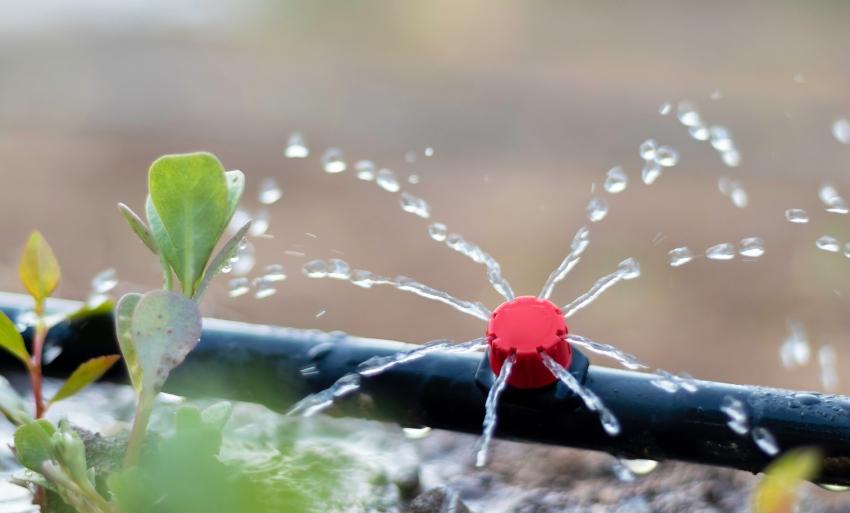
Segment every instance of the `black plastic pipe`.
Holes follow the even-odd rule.
[[[649,383],[658,376],[587,365],[580,355],[570,370],[614,412],[623,428],[616,438],[605,434],[595,413],[589,411],[561,385],[530,391],[508,388],[500,404],[496,437],[604,451],[620,457],[660,460],[672,459],[760,472],[773,458],[760,449],[749,435],[739,435],[727,426],[728,417],[719,409],[725,397],[736,398],[746,405],[751,426],[769,429],[782,451],[801,446],[820,446],[826,457],[818,482],[850,486],[850,397],[700,381],[697,392],[666,392]],[[166,391],[193,397],[208,396],[260,403],[283,412],[307,394],[321,391],[371,357],[388,355],[416,347],[396,342],[359,338],[348,335],[205,319],[202,341],[166,383]],[[330,413],[396,422],[404,426],[422,426],[480,434],[487,392],[493,377],[480,353],[462,354],[434,353],[363,380],[361,392],[340,400]],[[111,314],[107,312],[55,326],[48,335],[48,344],[62,347],[61,354],[44,368],[47,375],[65,376],[87,358],[117,352]],[[0,308],[14,320],[32,304],[24,295],[0,294]],[[80,304],[56,300],[48,306],[57,312],[75,310]],[[108,377],[123,380],[123,367],[117,366]],[[11,368],[18,362],[0,355],[0,365]]]

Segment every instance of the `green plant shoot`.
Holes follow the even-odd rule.
[[[197,304],[212,278],[230,262],[250,225],[243,226],[222,248],[216,258],[211,258],[235,211],[244,189],[244,175],[238,171],[226,171],[214,155],[202,152],[159,157],[151,166],[148,177],[149,192],[145,205],[147,225],[127,205],[119,204],[119,209],[131,228],[146,246],[158,255],[163,269],[164,289],[143,294],[127,294],[119,301],[116,311],[116,332],[132,384],[137,394],[137,409],[125,459],[125,466],[135,466],[146,431],[155,396],[161,389],[172,370],[180,364],[199,341],[201,332],[201,316]],[[179,293],[172,291],[175,276],[179,285]]]
[[[120,358],[116,354],[92,359],[79,366],[50,401],[44,399],[42,389],[42,354],[49,326],[45,317],[45,308],[46,302],[58,285],[61,276],[60,267],[52,249],[40,232],[34,231],[28,239],[19,264],[19,274],[22,284],[34,300],[34,312],[36,317],[32,343],[32,354],[27,350],[23,337],[16,326],[4,313],[0,312],[0,347],[12,354],[24,365],[30,377],[35,406],[35,419],[41,418],[51,404],[72,396],[99,378]]]

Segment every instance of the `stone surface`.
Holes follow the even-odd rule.
[[[466,506],[450,489],[443,487],[439,488],[435,488],[423,493],[414,499],[407,510],[407,513],[471,513]]]

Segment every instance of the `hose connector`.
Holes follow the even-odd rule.
[[[490,367],[497,376],[500,372],[504,361],[512,354],[516,354],[516,361],[507,382],[512,386],[523,389],[541,388],[553,384],[557,379],[544,365],[540,356],[541,351],[546,353],[565,368],[569,368],[572,358],[572,348],[565,340],[568,332],[562,310],[550,301],[531,296],[521,296],[500,305],[493,312],[486,331],[490,349],[489,354]]]

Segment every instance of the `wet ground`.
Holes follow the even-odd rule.
[[[278,464],[283,471],[286,461],[279,458],[275,442],[282,432],[297,431],[298,451],[317,451],[345,465],[344,477],[337,487],[337,499],[359,511],[429,513],[463,513],[463,506],[476,513],[748,513],[750,494],[759,477],[740,471],[665,461],[644,475],[625,472],[613,457],[600,453],[532,444],[497,441],[492,446],[490,465],[483,469],[474,468],[476,437],[441,431],[404,431],[396,426],[368,421],[316,417],[292,421],[253,404],[237,404],[226,433],[231,439],[256,444],[267,451],[260,457],[266,471]],[[133,396],[130,388],[102,383],[55,407],[50,418],[66,417],[81,428],[110,435],[125,429],[132,412]],[[840,513],[850,509],[850,493],[827,492],[809,484],[802,488],[804,510],[810,513]],[[0,513],[22,513],[31,511],[26,493],[13,485],[0,484]],[[171,428],[173,410],[184,401],[172,396],[162,396],[152,429],[167,433]],[[0,425],[0,469],[6,475],[16,468],[7,447],[12,428],[3,421]]]
[[[415,342],[441,338],[469,340],[482,334],[484,323],[395,290],[362,290],[344,283],[308,281],[298,270],[308,258],[344,257],[354,265],[388,275],[405,274],[466,299],[499,304],[481,269],[428,239],[427,222],[400,212],[398,198],[350,176],[322,173],[318,155],[327,147],[340,146],[350,161],[366,157],[421,181],[406,188],[430,201],[434,216],[496,256],[518,293],[536,293],[585,219],[585,205],[609,168],[622,164],[632,180],[628,190],[610,198],[611,212],[593,231],[589,254],[554,296],[564,304],[629,255],[641,260],[643,277],[613,290],[570,322],[571,331],[619,345],[654,366],[707,379],[823,391],[815,356],[801,367],[784,368],[778,353],[790,318],[802,321],[814,350],[832,344],[842,370],[850,365],[847,258],[815,249],[814,240],[826,234],[850,241],[848,217],[824,212],[817,198],[817,186],[828,179],[849,197],[848,148],[829,133],[835,118],[850,116],[849,5],[842,3],[712,2],[693,6],[676,3],[513,4],[433,2],[318,4],[265,0],[218,0],[200,10],[193,1],[104,3],[88,0],[44,10],[37,2],[11,0],[0,18],[0,236],[0,290],[20,291],[15,268],[19,250],[31,228],[43,230],[63,264],[62,297],[82,299],[93,275],[109,266],[118,269],[120,292],[158,287],[158,262],[135,241],[114,207],[121,200],[138,209],[143,204],[146,168],[161,153],[206,149],[248,174],[247,209],[257,211],[256,191],[263,178],[275,176],[285,196],[270,208],[272,238],[256,239],[258,269],[281,262],[290,274],[276,295],[258,302],[250,295],[232,300],[221,279],[203,305],[208,315]],[[423,442],[423,479],[433,488],[464,475],[462,498],[476,511],[638,511],[666,511],[657,500],[682,505],[698,496],[705,511],[732,511],[743,506],[751,478],[738,473],[668,465],[631,485],[610,478],[608,458],[537,448],[540,457],[526,458],[527,446],[499,445],[492,471],[466,472],[471,439],[440,434]],[[729,169],[706,143],[694,141],[672,117],[657,114],[660,104],[685,98],[696,101],[708,122],[729,126],[742,155],[741,166]],[[764,237],[767,253],[757,262],[696,260],[678,269],[668,267],[667,251],[682,244],[697,250],[749,236]],[[639,184],[638,144],[651,136],[680,150],[680,163],[650,187]],[[314,154],[304,161],[283,158],[285,139],[295,130],[303,130]],[[717,190],[722,175],[742,181],[750,197],[742,210]],[[787,208],[806,208],[813,217],[808,225],[790,225],[782,215]],[[451,476],[427,478],[440,465],[455,468]],[[503,453],[528,462],[519,473]],[[836,391],[850,393],[850,379],[842,379]],[[403,159],[410,149],[420,153],[414,164]],[[428,159],[420,152],[431,145],[437,151]],[[644,499],[630,497],[644,486]]]

